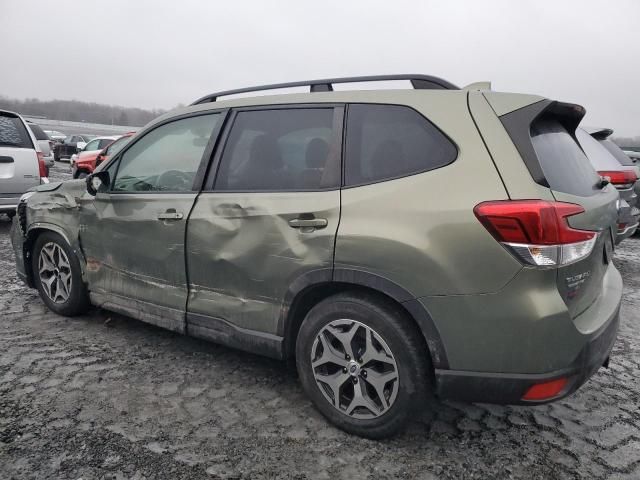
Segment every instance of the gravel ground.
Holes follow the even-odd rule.
[[[192,339],[98,309],[85,316],[69,319],[47,312],[36,293],[20,283],[15,274],[6,218],[0,216],[0,449],[0,479],[81,479],[312,478],[408,478],[415,479],[464,478],[603,478],[640,479],[640,355],[640,238],[628,239],[616,252],[616,262],[626,281],[621,327],[609,369],[601,369],[578,393],[559,403],[531,408],[429,401],[425,413],[401,436],[387,441],[372,441],[350,436],[328,425],[301,392],[294,370],[281,363]],[[53,178],[67,178],[68,164],[54,166]]]

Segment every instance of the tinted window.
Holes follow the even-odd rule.
[[[602,144],[583,129],[580,128],[576,130],[576,137],[579,143],[587,157],[596,171],[602,170],[619,169],[620,165],[619,163]]]
[[[220,117],[220,114],[210,114],[178,120],[161,126],[144,135],[121,156],[113,190],[121,192],[164,191],[184,192],[192,190],[193,181],[202,159],[203,154],[212,133]]]
[[[112,139],[101,139],[103,140],[98,140],[98,149],[101,150],[108,146],[109,145],[115,140]]]
[[[438,129],[417,112],[408,107],[388,105],[351,105],[348,110],[345,176],[345,184],[352,185],[370,183],[409,175],[441,167],[454,161],[457,155],[457,149]]]
[[[39,125],[31,123],[28,123],[28,125],[37,140],[49,140],[49,138],[47,134],[43,131]]]
[[[22,121],[18,117],[0,114],[0,146],[5,146],[21,148],[33,148],[32,142],[28,133]]]
[[[337,148],[331,148],[334,143],[334,110],[330,108],[317,108],[315,109],[285,109],[239,112],[236,117],[222,156],[221,164],[215,186],[216,190],[259,191],[277,191],[312,190],[338,187],[340,177],[340,156]]]
[[[91,142],[87,143],[87,144],[84,149],[86,151],[95,151],[101,149],[100,145],[99,147],[100,141],[101,140],[92,140]]]
[[[621,165],[628,166],[634,166],[635,164],[617,145],[610,140],[602,140],[598,142],[605,147],[616,159]]]
[[[560,122],[554,117],[544,116],[532,123],[530,132],[533,146],[539,162],[550,188],[559,192],[582,196],[589,196],[597,191],[596,186],[600,179],[584,152]]]
[[[109,145],[106,151],[106,155],[112,156],[118,153],[129,141],[132,137],[128,136],[129,137],[122,137]]]

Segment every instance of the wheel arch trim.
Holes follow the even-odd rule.
[[[297,308],[297,303],[306,292],[319,287],[330,287],[334,285],[350,285],[356,287],[363,287],[380,293],[394,300],[407,311],[408,315],[415,321],[423,336],[428,346],[433,367],[442,370],[449,370],[449,363],[443,341],[434,321],[425,306],[413,295],[407,290],[391,280],[379,275],[357,269],[345,268],[327,268],[310,271],[294,279],[291,283],[283,301],[281,312],[277,327],[277,335],[285,337],[285,342],[293,333],[293,329],[300,326],[301,321],[294,318]],[[285,356],[291,352],[284,352]]]

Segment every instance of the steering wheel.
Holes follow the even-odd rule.
[[[193,180],[190,175],[182,171],[176,170],[169,170],[159,175],[156,180],[156,185],[158,190],[190,190],[192,185]]]

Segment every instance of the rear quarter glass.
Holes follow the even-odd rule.
[[[29,133],[28,133],[24,124],[19,117],[8,114],[0,113],[0,147],[27,148],[33,148]]]
[[[574,138],[557,119],[552,116],[544,115],[532,123],[530,130],[532,144],[545,177],[551,190],[584,197],[595,194],[598,190],[597,186],[600,178],[587,157]]]

